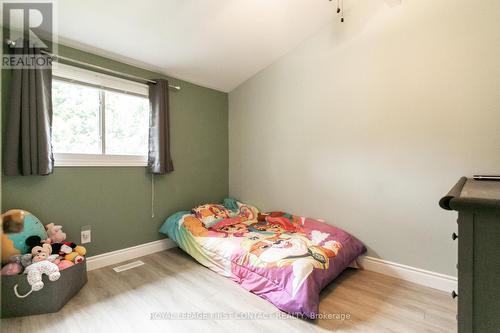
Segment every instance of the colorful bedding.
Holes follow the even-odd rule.
[[[203,265],[224,276],[229,277],[249,291],[267,300],[283,311],[295,315],[315,318],[318,312],[320,291],[335,278],[354,260],[366,251],[365,246],[353,236],[342,230],[320,221],[279,212],[259,215],[248,220],[245,216],[236,215],[222,220],[207,228],[195,215],[188,211],[183,211],[174,214],[166,220],[160,231],[176,242],[181,248]]]

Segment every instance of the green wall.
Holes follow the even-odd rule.
[[[178,84],[183,88],[178,92],[170,91],[171,145],[175,171],[169,175],[155,176],[155,217],[151,218],[151,178],[144,167],[57,167],[51,176],[14,177],[2,176],[2,209],[22,208],[38,216],[44,224],[52,222],[63,226],[69,240],[79,242],[81,226],[92,225],[92,242],[86,245],[90,256],[157,240],[163,238],[157,231],[167,216],[176,211],[190,208],[198,203],[221,201],[228,193],[228,109],[227,94],[179,80],[172,79],[171,83]],[[158,74],[60,45],[58,54],[115,70],[149,78],[166,77]],[[8,101],[10,72],[2,70],[2,105],[4,124]]]

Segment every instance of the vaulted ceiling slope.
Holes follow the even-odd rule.
[[[335,17],[335,5],[327,0],[141,0],[66,0],[57,2],[57,13],[59,42],[74,47],[201,85],[226,92],[230,91],[297,46]]]

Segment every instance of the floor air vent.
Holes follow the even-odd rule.
[[[116,272],[120,272],[124,271],[140,266],[144,265],[144,262],[140,261],[136,261],[123,265],[115,267],[112,269]]]

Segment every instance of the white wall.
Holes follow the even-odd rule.
[[[345,0],[346,23],[333,22],[298,48],[233,91],[229,94],[230,195],[254,204],[265,210],[284,210],[292,213],[321,218],[354,234],[368,246],[370,255],[412,266],[456,276],[456,245],[449,236],[456,230],[456,214],[441,210],[437,202],[461,176],[477,173],[500,173],[500,0],[467,1],[459,0],[403,0],[401,5],[390,8],[384,0]]]

